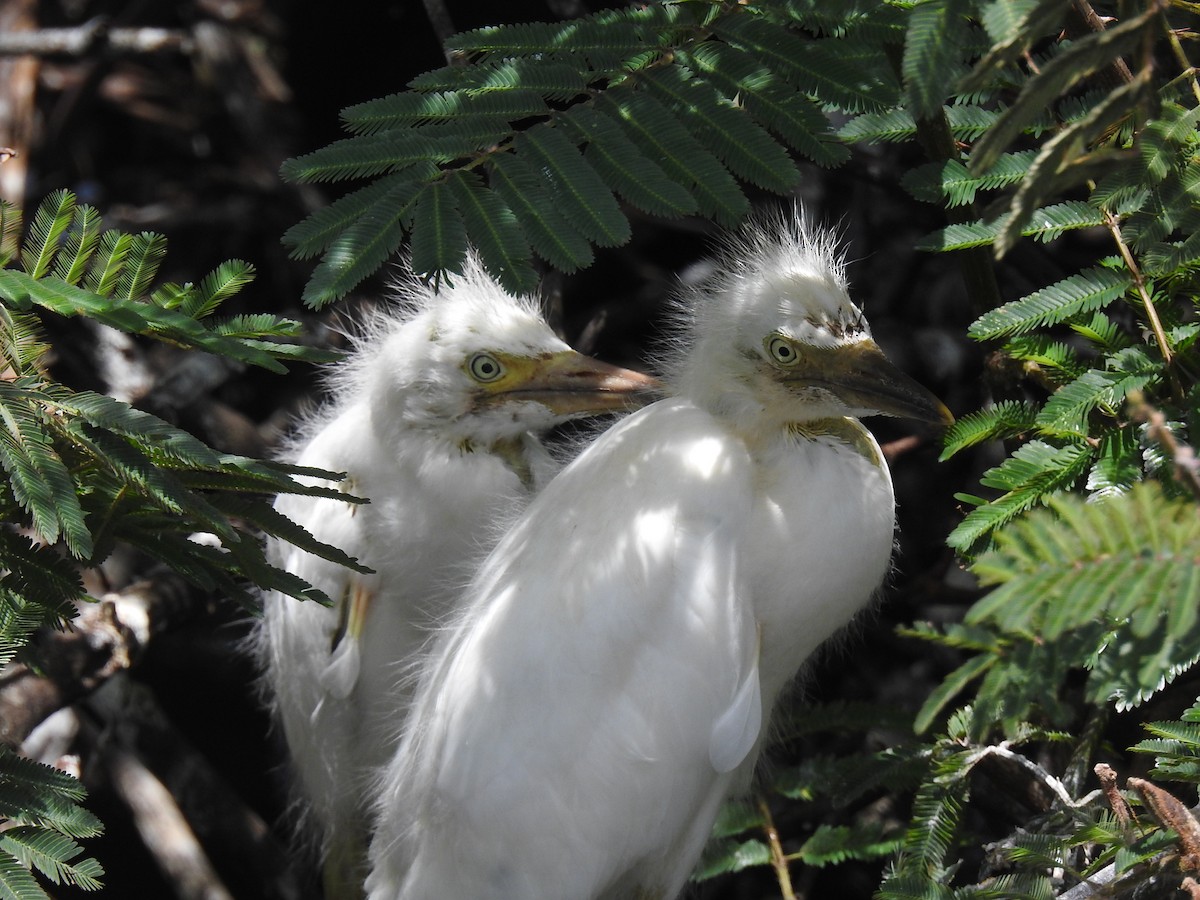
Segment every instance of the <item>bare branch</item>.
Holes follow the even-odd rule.
[[[148,27],[125,27],[109,28],[105,18],[96,18],[79,26],[64,28],[49,28],[32,31],[11,31],[0,33],[0,56],[34,55],[39,56],[69,56],[78,57],[103,51],[131,54],[141,54],[168,51],[191,52],[193,44],[190,34],[183,30]]]

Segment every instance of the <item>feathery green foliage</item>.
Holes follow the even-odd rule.
[[[702,215],[733,226],[750,208],[739,181],[784,194],[800,179],[793,152],[827,166],[847,159],[824,111],[883,113],[900,95],[900,84],[885,62],[884,48],[903,41],[898,8],[884,7],[873,17],[850,6],[834,10],[783,3],[726,5],[668,0],[639,7],[607,10],[563,23],[487,27],[453,37],[448,47],[464,62],[414,78],[407,91],[345,109],[342,119],[352,136],[284,164],[283,176],[302,183],[373,179],[291,229],[284,238],[298,257],[324,254],[304,295],[316,307],[343,295],[378,267],[411,234],[414,268],[431,278],[459,268],[470,236],[489,271],[511,290],[528,291],[534,284],[533,254],[568,272],[589,262],[593,247],[626,242],[630,225],[615,196],[655,216]],[[446,185],[469,184],[477,203],[448,203]]]
[[[31,900],[46,900],[47,895],[29,870],[35,869],[55,884],[71,884],[86,890],[99,890],[105,870],[92,858],[79,858],[83,851],[76,840],[94,837],[101,832],[100,822],[80,804],[87,794],[77,779],[55,769],[20,757],[8,748],[0,746],[0,820],[9,825],[0,834],[0,890],[8,896]]]
[[[18,254],[7,230],[0,282],[0,466],[6,476],[0,485],[0,666],[12,661],[39,627],[64,625],[86,599],[79,569],[101,563],[118,544],[133,546],[170,566],[196,584],[254,605],[246,580],[302,598],[322,598],[313,588],[267,561],[257,532],[279,536],[329,559],[357,567],[345,554],[316,540],[272,509],[269,502],[277,492],[342,497],[335,487],[301,484],[293,475],[336,479],[334,473],[299,470],[221,454],[166,422],[112,398],[87,391],[73,391],[49,379],[42,362],[47,348],[40,338],[39,311],[87,317],[102,324],[204,350],[280,372],[286,359],[327,359],[327,355],[286,341],[299,332],[297,323],[267,315],[243,316],[223,321],[208,318],[254,276],[252,267],[241,261],[226,261],[197,284],[152,286],[166,247],[160,235],[101,232],[98,213],[59,190],[38,207]],[[96,835],[100,824],[77,804],[84,796],[76,780],[0,749],[0,847],[0,894],[25,898],[46,898],[31,869],[57,884],[96,889],[103,871],[93,859],[77,859],[82,852],[75,840]],[[213,535],[220,547],[193,541],[197,533]],[[5,207],[6,226],[19,218]]]

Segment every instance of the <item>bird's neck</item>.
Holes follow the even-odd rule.
[[[499,438],[486,445],[464,438],[459,444],[460,451],[464,453],[489,453],[505,464],[519,479],[523,487],[531,491],[534,487],[534,474],[530,459],[525,436],[520,435],[511,437]]]

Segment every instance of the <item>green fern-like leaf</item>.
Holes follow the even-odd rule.
[[[941,870],[945,864],[945,858],[954,840],[961,815],[966,792],[964,786],[955,791],[955,783],[962,784],[960,776],[951,782],[930,781],[924,784],[913,801],[913,823],[906,832],[901,852],[906,865],[925,873]],[[948,761],[940,767],[944,773],[950,773],[951,767]]]
[[[916,124],[911,112],[901,109],[891,109],[883,112],[863,114],[853,119],[838,131],[839,137],[848,142],[897,142],[913,140],[917,134]],[[944,109],[953,138],[960,141],[973,141],[988,131],[999,117],[1000,113],[975,105],[955,105]]]
[[[748,201],[734,179],[716,157],[689,133],[669,110],[652,97],[642,94],[617,95],[610,93],[600,98],[596,107],[620,123],[630,137],[648,157],[657,161],[671,179],[689,188],[693,193],[701,212],[726,225],[734,225],[749,209]]]
[[[54,260],[53,273],[65,282],[72,285],[78,285],[86,272],[88,263],[99,242],[102,224],[99,212],[91,206],[84,205],[75,207],[72,222],[65,235],[63,246]]]
[[[944,203],[951,207],[967,205],[974,202],[978,192],[998,189],[1019,184],[1026,174],[1029,167],[1036,155],[1036,151],[1018,151],[1001,157],[994,166],[981,176],[972,176],[965,164],[956,159],[927,164],[907,172],[902,179],[903,186],[917,199],[932,203]]]
[[[1150,78],[1148,68],[1130,82],[1102,96],[1086,116],[1066,127],[1043,145],[1012,198],[1003,228],[996,241],[995,248],[998,258],[1004,255],[1014,244],[1038,206],[1071,185],[1088,181],[1092,176],[1092,165],[1078,165],[1077,160],[1097,139],[1114,130],[1121,121],[1146,105]]]
[[[582,156],[576,146],[558,128],[539,128],[524,132],[516,142],[517,152],[543,171],[549,180],[551,193],[565,215],[577,222],[580,230],[591,242],[601,246],[616,246],[628,241],[630,234],[629,224],[608,187]]]
[[[6,200],[0,199],[0,266],[7,267],[18,254],[21,241],[23,222],[23,214],[21,208]]]
[[[510,153],[496,155],[493,160],[491,183],[493,188],[508,204],[523,232],[536,252],[560,270],[569,273],[589,265],[594,257],[591,244],[560,211],[551,198],[546,184],[534,167],[522,158]],[[604,167],[603,161],[588,158],[598,171]]]
[[[1001,497],[972,511],[954,530],[946,541],[961,552],[967,550],[1027,509],[1044,502],[1054,493],[1071,487],[1081,478],[1093,460],[1093,450],[1085,443],[1071,443],[1059,448],[1039,440],[1025,444],[998,467],[988,470],[981,479],[983,485],[1005,491]]]
[[[1139,389],[1144,386],[1144,379],[1131,380],[1120,373],[1092,369],[1054,393],[1037,416],[1037,424],[1043,434],[1063,435],[1070,434],[1085,436],[1090,433],[1087,417],[1096,407],[1102,407],[1111,415],[1118,404],[1131,388]]]
[[[69,837],[46,829],[29,826],[18,826],[0,833],[0,851],[11,855],[27,868],[35,868],[55,884],[70,884],[86,890],[100,890],[104,869],[93,859],[87,858],[76,861],[83,852],[83,848]]]
[[[857,68],[840,56],[828,41],[806,41],[791,32],[773,26],[764,19],[753,15],[727,16],[714,25],[714,33],[727,42],[751,53],[803,92],[852,113],[883,111],[898,95],[898,87],[893,80],[880,80],[880,70]]]
[[[448,181],[458,207],[462,211],[467,234],[487,268],[513,293],[526,294],[537,290],[538,276],[530,262],[530,247],[524,240],[515,214],[500,194],[485,187],[475,173],[461,172],[451,176]]]
[[[716,42],[706,42],[679,54],[681,61],[720,88],[726,97],[734,97],[756,119],[805,156],[820,165],[830,167],[840,164],[848,158],[848,150],[835,142],[828,121],[815,102],[797,90],[757,60],[736,47]]]
[[[197,290],[181,308],[183,313],[192,318],[203,318],[213,313],[227,300],[238,293],[243,287],[252,282],[255,276],[255,269],[253,265],[245,261],[233,259],[224,262],[202,279]]]
[[[943,101],[951,85],[955,84],[965,71],[961,49],[967,38],[969,4],[964,0],[934,0],[916,5],[910,16],[902,64],[905,85],[910,107],[917,116],[926,117],[941,112]]]
[[[888,856],[900,848],[903,842],[902,837],[886,834],[882,825],[878,823],[868,823],[863,825],[845,826],[821,825],[797,852],[800,859],[807,865],[819,867],[837,864],[850,860],[870,860]]]
[[[108,296],[114,292],[133,242],[133,236],[112,230],[101,233],[96,252],[91,259],[84,280],[84,288],[95,295]]]
[[[445,182],[437,182],[421,192],[414,207],[411,248],[411,262],[413,269],[418,275],[441,278],[447,271],[460,271],[466,252],[466,229],[449,185]]]
[[[1092,665],[1092,692],[1101,699],[1118,694],[1133,701],[1148,695],[1195,661],[1200,597],[1200,571],[1191,549],[1200,538],[1200,522],[1191,503],[1165,501],[1158,487],[1148,483],[1135,485],[1125,495],[1090,505],[1068,496],[1049,500],[1050,510],[1028,515],[997,533],[994,549],[979,558],[974,567],[982,582],[998,586],[969,612],[968,622],[989,622],[1012,632],[1035,631],[1046,642],[1058,640],[1071,630],[1093,628],[1095,622],[1107,622],[1119,629],[1100,646]]]
[[[1123,296],[1132,285],[1132,278],[1126,271],[1101,267],[1093,267],[1071,276],[1055,284],[985,314],[970,326],[968,334],[977,340],[989,340],[1028,332],[1034,329],[1066,321],[1083,313],[1099,310]]]
[[[1103,214],[1081,201],[1068,201],[1037,210],[1032,213],[1028,222],[1021,230],[1021,234],[1045,242],[1053,240],[1067,231],[1104,225]],[[1005,227],[1002,219],[953,225],[934,233],[917,243],[918,249],[933,251],[961,250],[991,244]]]
[[[526,87],[482,92],[448,91],[424,93],[410,92],[395,94],[349,107],[342,112],[342,119],[349,130],[358,134],[369,134],[436,123],[453,123],[465,117],[492,118],[506,122],[548,114],[549,109],[541,92]],[[567,69],[567,79],[574,77],[575,93],[582,93],[585,86],[577,74]]]
[[[154,233],[144,232],[133,237],[126,260],[114,290],[116,297],[131,302],[139,300],[147,294],[166,251],[166,241],[164,237]]]
[[[678,67],[647,73],[639,82],[676,114],[694,136],[702,138],[728,169],[743,180],[778,193],[786,193],[799,179],[799,172],[782,147],[760,126],[743,111],[724,101],[713,88],[704,86],[686,77]]]
[[[303,293],[305,304],[319,308],[343,296],[376,270],[395,254],[404,237],[404,222],[411,214],[422,187],[418,182],[404,179],[387,183],[386,189],[371,192],[368,204],[334,234],[334,217],[312,218],[305,223],[306,229],[285,235],[299,246],[325,245],[325,256],[315,270]],[[427,162],[423,170],[426,175],[432,175],[436,167]],[[341,208],[338,219],[353,211],[348,205]]]
[[[970,169],[974,172],[985,172],[1021,132],[1042,115],[1051,102],[1088,75],[1109,64],[1144,38],[1146,30],[1154,26],[1158,12],[1152,9],[1108,29],[1087,35],[1075,41],[1046,64],[1026,83],[1017,99],[996,124],[975,146],[971,155]]]
[[[719,875],[731,874],[753,867],[769,865],[771,860],[769,848],[765,842],[757,839],[739,841],[721,840],[711,841],[705,848],[704,853],[692,874],[692,880],[698,882],[706,881]]]
[[[0,429],[0,464],[8,475],[15,499],[31,517],[34,529],[44,543],[53,544],[62,536],[72,553],[81,558],[90,555],[92,543],[76,493],[74,482],[53,444],[46,424],[39,415],[38,409],[17,392],[26,386],[21,381],[11,387],[0,381],[0,418],[4,427]]]
[[[1140,444],[1137,435],[1128,428],[1107,431],[1101,439],[1097,458],[1088,476],[1085,487],[1095,499],[1104,499],[1124,494],[1143,477],[1143,469]]]
[[[70,226],[74,218],[76,207],[74,195],[65,190],[58,190],[49,195],[39,206],[29,227],[29,232],[21,251],[22,263],[25,272],[34,278],[40,278],[50,270],[59,249],[62,236]]]
[[[940,458],[944,460],[966,448],[990,441],[1007,439],[1031,432],[1035,429],[1038,408],[1031,403],[1016,401],[1002,401],[994,406],[959,418],[944,435],[944,449]]]
[[[564,103],[586,93],[588,83],[577,65],[543,57],[513,58],[491,60],[471,66],[456,65],[443,67],[417,76],[408,84],[410,88],[423,92],[454,91],[472,99],[492,93],[531,92],[547,100]],[[343,119],[354,132],[367,133],[393,126],[388,103],[390,97],[352,107],[343,112]],[[497,115],[497,108],[492,106],[490,114]],[[413,96],[400,94],[391,97]],[[523,97],[519,102],[524,102],[529,98]]]
[[[585,158],[628,202],[649,213],[669,217],[686,215],[697,211],[697,204],[689,191],[671,179],[659,165],[645,155],[613,119],[591,106],[580,105],[575,107],[564,116],[564,124],[578,142],[587,144]]]

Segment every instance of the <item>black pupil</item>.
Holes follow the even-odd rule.
[[[478,370],[482,376],[487,377],[493,376],[497,370],[494,362],[490,360],[484,359],[479,361],[478,362]]]
[[[778,355],[782,358],[787,359],[791,357],[792,353],[792,349],[788,346],[784,344],[778,345]]]

